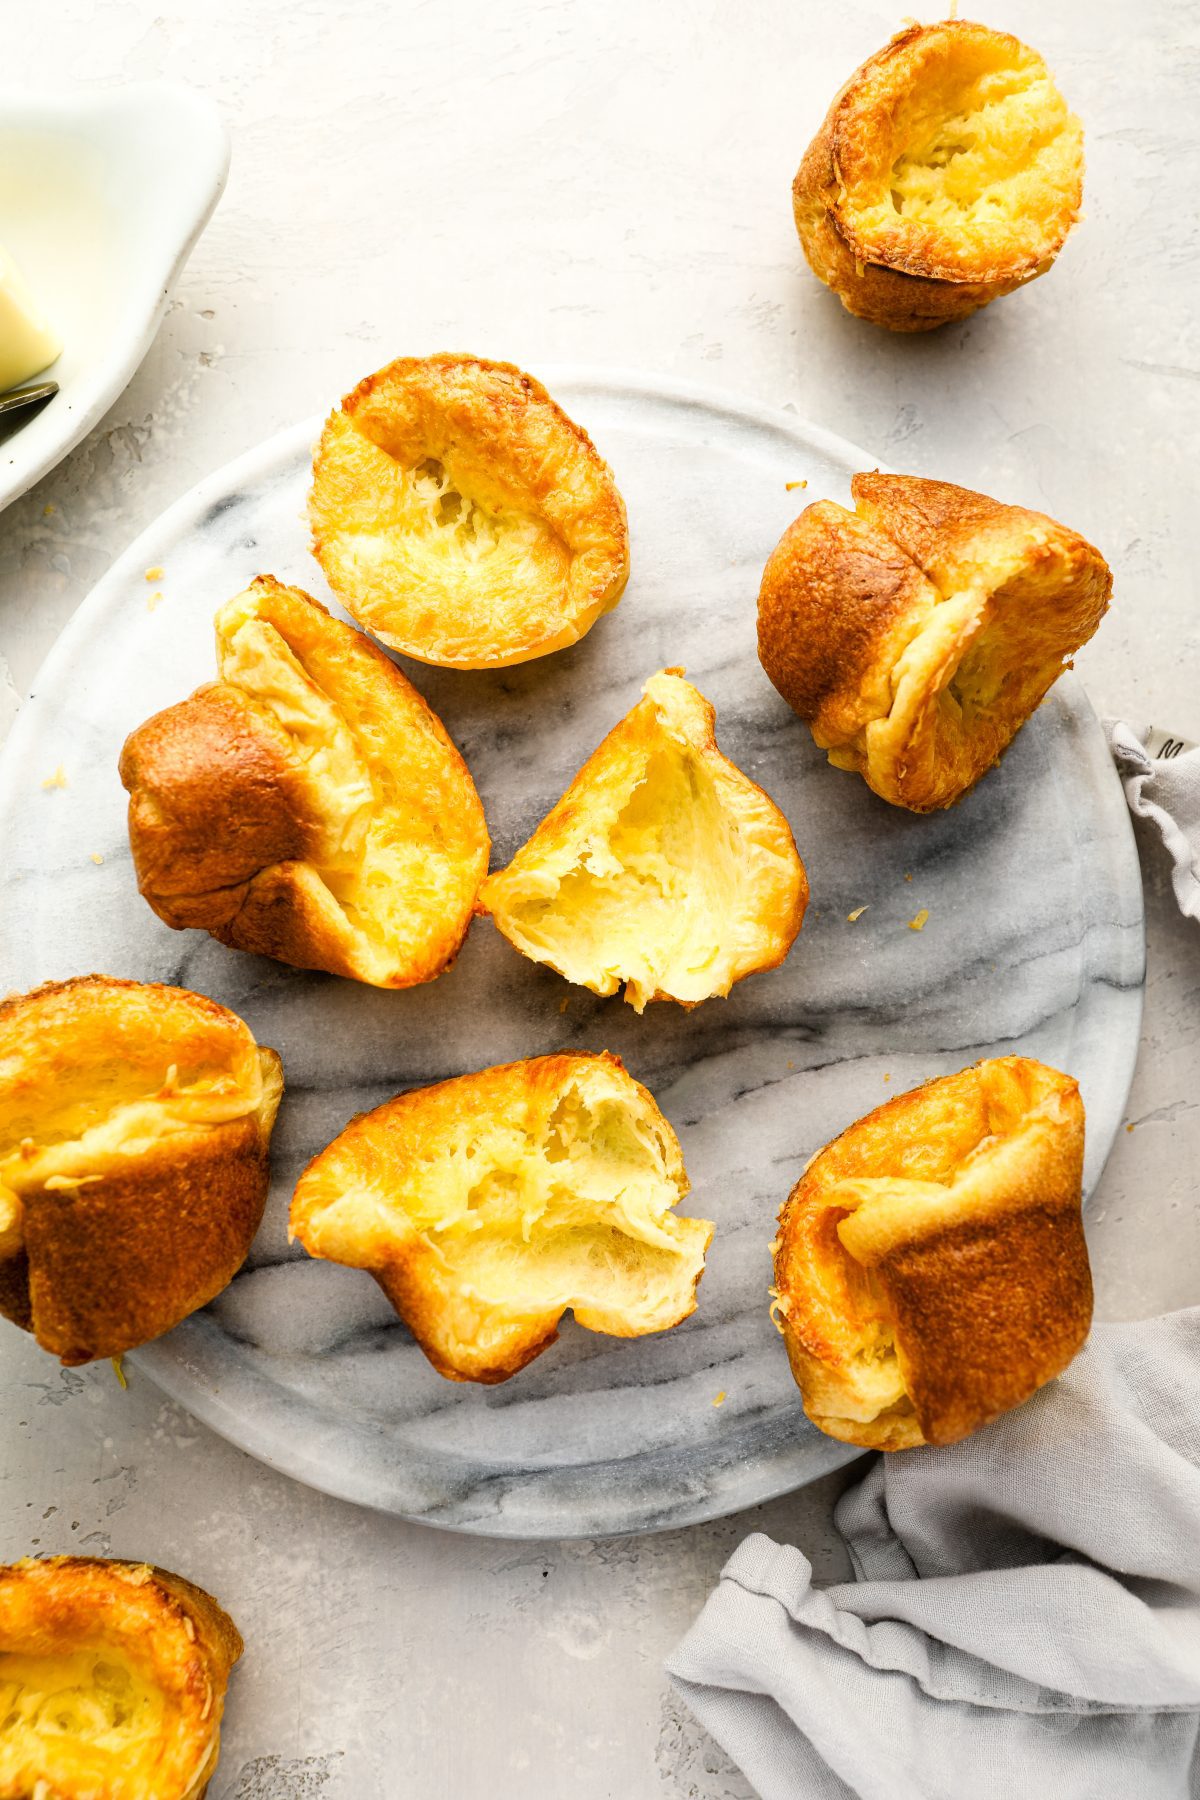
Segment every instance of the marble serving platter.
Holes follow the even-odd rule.
[[[559,370],[549,383],[609,459],[630,509],[633,575],[621,605],[570,652],[490,675],[405,666],[460,744],[484,800],[498,865],[508,858],[657,668],[679,663],[716,706],[721,747],[786,810],[808,869],[813,902],[786,965],[690,1012],[658,1004],[639,1017],[523,960],[484,919],[476,922],[454,971],[430,986],[393,994],[251,958],[161,925],[136,894],[115,763],[128,730],[212,676],[211,613],[262,570],[328,598],[301,521],[315,424],[288,431],[204,483],[149,530],[94,591],[57,644],[0,762],[0,988],[95,970],[187,985],[232,1006],[282,1055],[288,1088],[275,1135],[269,1211],[246,1267],[212,1306],[130,1360],[200,1418],[269,1464],[339,1496],[450,1528],[513,1536],[596,1535],[676,1526],[737,1510],[811,1480],[853,1454],[807,1425],[767,1305],[774,1217],[808,1156],[866,1110],[919,1081],[996,1052],[1034,1053],[1080,1078],[1088,1112],[1087,1187],[1094,1185],[1118,1125],[1134,1064],[1144,969],[1141,888],[1126,810],[1096,721],[1075,679],[1066,675],[997,771],[952,812],[920,819],[884,805],[858,779],[832,769],[762,674],[755,653],[755,596],[764,558],[803,502],[847,497],[850,474],[874,460],[794,417],[678,386]],[[695,1317],[663,1337],[617,1342],[565,1322],[559,1342],[509,1384],[490,1389],[450,1384],[433,1373],[368,1275],[309,1260],[286,1242],[287,1203],[299,1168],[355,1114],[404,1088],[547,1050],[609,1048],[651,1089],[680,1136],[693,1187],[687,1208],[718,1223]]]

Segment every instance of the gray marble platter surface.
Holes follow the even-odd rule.
[[[0,991],[94,970],[189,986],[235,1008],[282,1056],[288,1087],[274,1142],[272,1196],[248,1264],[216,1303],[131,1359],[195,1415],[264,1461],[324,1491],[440,1526],[513,1537],[597,1535],[672,1527],[733,1512],[811,1480],[854,1454],[807,1425],[766,1305],[774,1216],[805,1161],[824,1141],[889,1095],[991,1053],[1032,1053],[1079,1077],[1088,1111],[1086,1188],[1094,1186],[1120,1121],[1137,1049],[1144,961],[1141,885],[1127,814],[1099,727],[1077,682],[1066,675],[1000,766],[955,810],[921,819],[885,806],[856,778],[833,770],[763,676],[755,654],[755,596],[765,556],[804,502],[847,498],[850,474],[874,460],[798,418],[683,386],[564,369],[545,378],[609,460],[630,510],[632,577],[622,604],[570,652],[493,674],[404,667],[459,742],[484,800],[498,865],[507,859],[655,670],[675,663],[715,702],[720,746],[784,807],[808,869],[813,902],[787,963],[690,1012],[654,1005],[640,1018],[525,961],[482,919],[451,973],[427,987],[392,994],[252,958],[162,926],[136,894],[115,762],[129,729],[213,676],[212,612],[260,571],[329,599],[302,522],[314,423],[290,429],[208,480],[164,515],[107,574],[60,637],[0,759]],[[298,1169],[356,1113],[408,1087],[546,1050],[608,1048],[648,1085],[679,1134],[693,1187],[685,1209],[718,1222],[696,1316],[670,1334],[628,1342],[588,1334],[566,1319],[559,1341],[521,1375],[494,1390],[447,1383],[433,1373],[368,1275],[309,1260],[286,1242],[286,1209]]]

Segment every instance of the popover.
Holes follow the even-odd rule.
[[[642,699],[603,741],[510,865],[484,882],[478,905],[522,953],[601,995],[613,995],[624,982],[626,1000],[640,1013],[651,1000],[674,1000],[686,1006],[729,993],[733,982],[781,963],[799,931],[808,897],[806,876],[788,822],[770,798],[719,751],[714,735],[715,709],[677,670],[667,669],[645,682]]]
[[[202,1800],[218,1762],[222,1716],[230,1671],[243,1652],[242,1638],[230,1618],[210,1595],[176,1575],[145,1564],[65,1556],[0,1567],[0,1800]]]
[[[362,381],[327,420],[315,455],[310,507],[314,551],[334,592],[351,615],[389,646],[421,661],[466,669],[508,666],[551,653],[576,642],[620,599],[629,572],[625,507],[609,470],[584,431],[563,412],[540,383],[510,364],[445,353],[400,359]]]
[[[0,1002],[0,1313],[33,1334],[41,1346],[71,1365],[117,1355],[167,1331],[222,1290],[241,1265],[259,1225],[268,1190],[268,1144],[283,1085],[277,1053],[258,1046],[245,1022],[217,1003],[187,990],[96,975],[48,985]]]
[[[1075,1080],[1033,1060],[1007,1057],[982,1063],[898,1096],[854,1124],[810,1162],[782,1209],[774,1251],[777,1317],[808,1417],[823,1431],[846,1442],[883,1450],[955,1442],[1021,1402],[1066,1367],[1088,1336],[1093,1292],[1080,1210],[1085,1114]]]
[[[588,1330],[627,1338],[669,1329],[692,1313],[713,1225],[672,1212],[689,1187],[677,1138],[650,1095],[612,1055],[558,1054],[497,1066],[405,1094],[355,1119],[302,1173],[291,1207],[291,1232],[312,1255],[371,1271],[435,1369],[450,1379],[494,1384],[509,1378],[553,1343],[566,1309]]]
[[[794,179],[792,204],[802,247],[812,269],[854,315],[897,331],[919,332],[968,315],[1048,270],[1080,213],[1083,173],[1083,133],[1039,55],[1014,37],[965,20],[908,26],[856,71],[835,98]]]
[[[158,916],[173,928],[200,927],[229,946],[382,987],[401,988],[431,980],[453,963],[467,931],[490,851],[483,810],[466,765],[437,717],[383,651],[304,593],[263,575],[215,616],[220,680],[147,721],[128,738],[121,757],[120,776],[130,793],[129,834],[139,888]]]
[[[809,506],[787,530],[765,566],[758,603],[759,656],[766,673],[837,767],[858,772],[880,797],[915,812],[928,812],[954,804],[995,762],[1107,611],[1113,580],[1103,556],[1079,534],[1042,515],[943,482],[875,473],[853,477],[854,513],[828,500]]]

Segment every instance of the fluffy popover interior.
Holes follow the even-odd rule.
[[[452,1379],[494,1383],[507,1379],[553,1342],[566,1309],[586,1328],[625,1338],[668,1329],[691,1314],[713,1226],[672,1211],[689,1189],[678,1141],[650,1094],[610,1055],[562,1054],[502,1065],[410,1092],[357,1118],[309,1165],[297,1185],[291,1209],[291,1232],[312,1255],[371,1271],[436,1369]]]
[[[59,1556],[0,1568],[0,1797],[4,1800],[151,1800],[200,1800],[217,1765],[226,1684],[244,1646],[235,1625],[210,1595],[179,1577],[148,1565]]]
[[[629,571],[626,511],[611,474],[584,431],[563,412],[540,383],[512,365],[447,352],[425,358],[403,357],[361,382],[329,417],[316,452],[309,512],[315,553],[341,604],[384,643],[422,661],[463,668],[501,667],[528,660],[574,644],[621,597]]]
[[[875,473],[853,477],[854,513],[830,501],[815,502],[790,526],[766,564],[759,597],[759,656],[765,671],[837,767],[859,772],[880,797],[914,811],[929,812],[956,803],[997,760],[1083,643],[1091,637],[1108,607],[1113,577],[1102,555],[1079,534],[1047,517],[943,482]]]
[[[719,752],[714,735],[715,709],[677,670],[666,670],[645,683],[644,697],[604,740],[545,820],[504,870],[490,876],[481,890],[480,907],[522,953],[601,995],[613,995],[624,983],[626,1000],[640,1013],[650,1000],[675,1000],[687,1006],[729,992],[734,981],[782,962],[800,929],[809,891],[789,824],[770,798]]]
[[[1080,212],[1083,172],[1083,135],[1040,55],[1010,35],[967,21],[947,20],[904,30],[853,75],[835,100],[795,179],[793,197],[797,227],[810,264],[852,312],[897,330],[921,330],[967,314],[1047,270]]]
[[[382,650],[307,595],[264,575],[215,615],[219,681],[150,720],[131,735],[121,755],[121,778],[130,792],[129,829],[139,887],[157,914],[174,928],[201,927],[230,946],[384,987],[403,988],[433,979],[452,963],[465,937],[490,848],[482,807],[466,765],[435,714]]]
[[[987,1061],[893,1099],[852,1126],[811,1161],[781,1212],[775,1256],[776,1314],[808,1415],[823,1431],[842,1440],[884,1450],[955,1441],[1022,1401],[1066,1366],[1083,1343],[1090,1324],[1093,1293],[1080,1209],[1085,1116],[1075,1080],[1031,1059],[1009,1057]]]
[[[94,976],[46,986],[0,1003],[0,1310],[68,1364],[116,1355],[167,1330],[222,1290],[243,1261],[260,1221],[268,1188],[268,1144],[283,1085],[277,1053],[259,1047],[242,1019],[208,999],[181,989]]]

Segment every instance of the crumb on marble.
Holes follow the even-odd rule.
[[[909,929],[918,932],[923,930],[930,916],[927,908],[922,908],[918,912],[908,923]]]
[[[786,1066],[789,1071],[793,1071],[795,1068],[795,1064],[794,1060],[790,1059],[787,1062]]]
[[[102,853],[94,852],[89,856],[92,863],[98,866],[104,863],[104,857]]]
[[[147,597],[147,611],[153,613],[156,609],[158,605],[162,603],[164,597],[161,591],[156,591]]]
[[[721,1390],[712,1400],[713,1407],[719,1407],[725,1402],[727,1395],[726,1390]]]
[[[44,779],[41,785],[44,790],[59,789],[65,789],[68,785],[68,779],[63,765],[59,764],[51,775]]]
[[[884,1083],[890,1082],[891,1078],[890,1072],[883,1072],[882,1079]]]
[[[118,1355],[111,1358],[111,1363],[119,1385],[124,1390],[128,1388],[128,1382],[123,1369],[121,1356]]]
[[[847,922],[857,922],[868,908],[868,904],[864,904],[851,911],[847,916]]]
[[[570,997],[566,996],[561,1001],[559,1005],[559,1011],[560,1015],[564,1014],[567,1012],[569,1005]]]
[[[785,482],[785,488],[787,492],[806,489],[808,484],[807,479]]]
[[[911,872],[906,872],[903,879],[907,882],[911,882],[913,880],[913,876]]]
[[[163,566],[157,565],[153,565],[145,570],[145,580],[149,583],[157,582],[163,579],[165,572]]]
[[[56,507],[51,503],[47,503],[43,509],[43,517],[50,517],[56,512]]]
[[[1130,1122],[1126,1124],[1125,1129],[1127,1133],[1132,1133],[1135,1128],[1135,1122]]]

